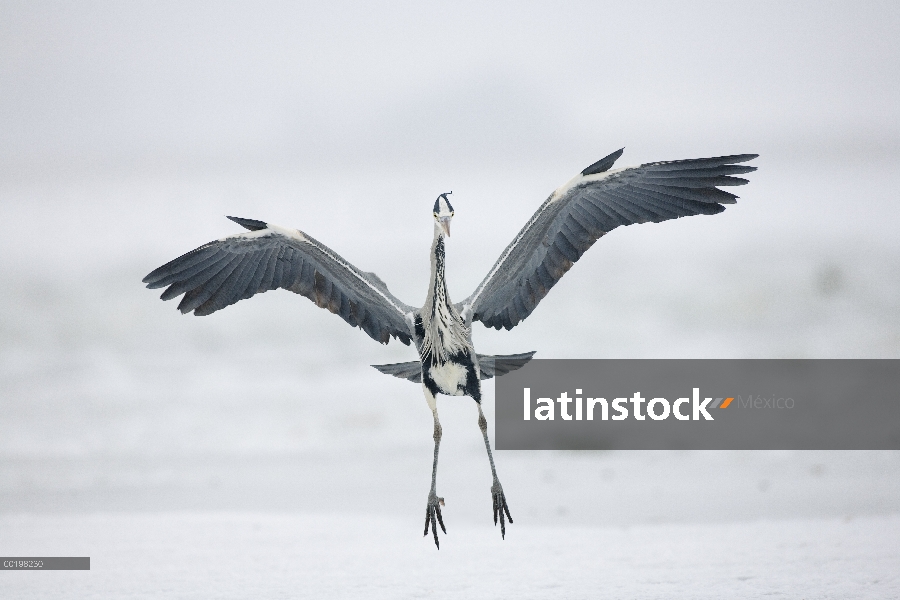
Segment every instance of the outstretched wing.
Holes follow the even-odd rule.
[[[697,214],[715,214],[724,211],[722,204],[734,203],[738,197],[716,187],[747,184],[747,180],[730,176],[755,171],[756,167],[737,164],[757,158],[757,154],[749,154],[653,163],[621,169],[609,170],[624,150],[619,150],[590,166],[557,190],[544,202],[502,254],[475,292],[456,306],[464,318],[479,321],[489,327],[510,329],[527,317],[555,284],[597,239],[621,225],[660,221]]]
[[[387,286],[373,273],[362,272],[323,244],[300,231],[281,227],[254,220],[227,217],[251,231],[225,237],[206,244],[156,269],[142,280],[152,289],[168,286],[161,296],[164,301],[185,294],[177,308],[183,313],[193,311],[196,316],[207,315],[261,292],[281,288],[300,294],[341,317],[351,325],[359,327],[375,340],[387,344],[392,336],[409,345],[411,338],[406,316],[416,310],[401,302],[389,292]]]

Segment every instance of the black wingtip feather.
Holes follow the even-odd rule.
[[[268,227],[267,223],[258,220],[242,218],[230,216],[225,216],[230,220],[251,231],[255,231],[265,229]]]
[[[624,153],[624,148],[621,148],[596,162],[584,169],[581,173],[584,176],[596,174],[604,172],[610,169],[616,161]]]

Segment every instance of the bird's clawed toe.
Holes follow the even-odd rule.
[[[442,519],[441,506],[444,506],[444,498],[438,497],[433,490],[429,495],[427,503],[424,535],[428,536],[429,524],[433,535],[436,547],[440,548],[437,529],[438,524],[445,535],[447,533]]]
[[[493,507],[493,514],[495,527],[499,519],[502,538],[505,539],[505,518],[512,524],[513,520],[510,514],[502,487],[496,479],[491,488]]]

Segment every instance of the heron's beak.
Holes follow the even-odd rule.
[[[438,220],[441,227],[445,235],[448,237],[450,236],[450,222],[452,217],[442,217],[438,219]]]

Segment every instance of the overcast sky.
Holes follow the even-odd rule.
[[[142,2],[5,2],[0,5],[0,173],[10,182],[68,173],[238,168],[388,167],[457,165],[480,166],[591,161],[616,148],[628,145],[633,161],[748,151],[838,157],[895,153],[900,145],[900,5],[892,2],[864,3],[672,3],[598,2],[458,3]]]

